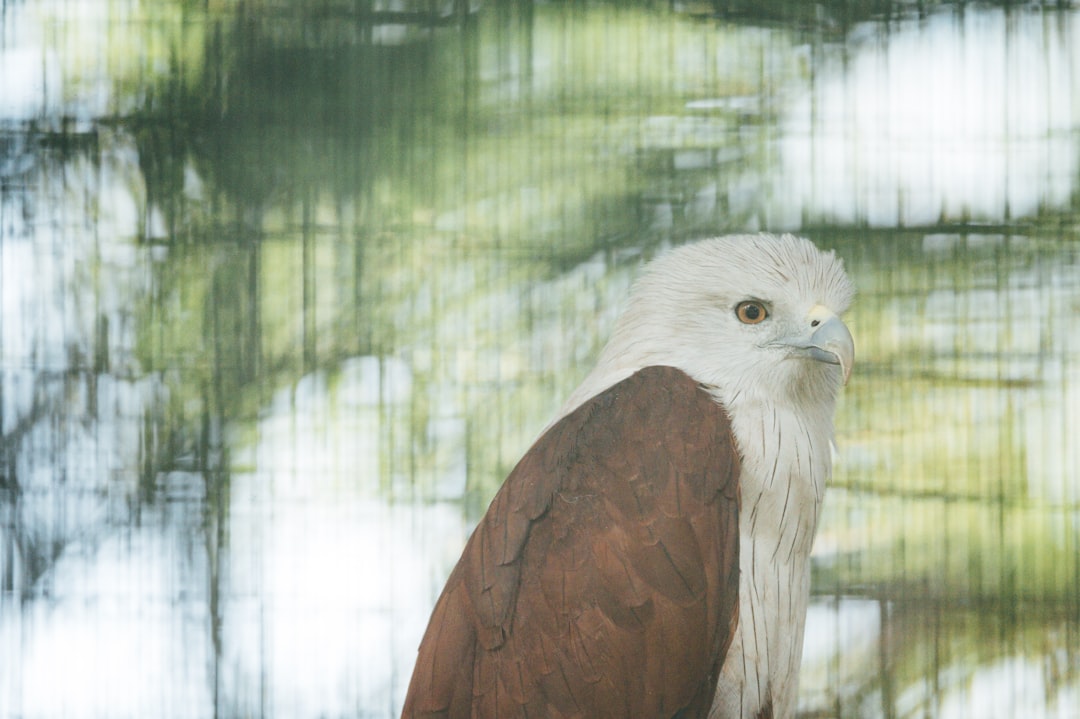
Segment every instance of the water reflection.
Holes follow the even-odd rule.
[[[805,716],[1074,716],[1080,690],[1080,506],[1076,434],[1080,416],[1080,249],[1076,232],[1078,58],[1072,10],[957,8],[891,21],[818,18],[766,24],[703,20],[661,8],[513,4],[444,8],[420,19],[409,4],[256,12],[178,3],[45,3],[4,7],[0,74],[0,716],[392,716],[399,705],[428,611],[472,524],[503,477],[591,363],[642,260],[695,234],[755,228],[798,228],[844,256],[861,292],[852,317],[862,359],[839,412],[840,454],[817,548],[801,707]]]

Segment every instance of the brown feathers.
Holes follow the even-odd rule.
[[[668,367],[647,367],[584,403],[545,432],[510,474],[471,537],[436,606],[422,643],[403,711],[403,717],[706,717],[736,621],[738,598],[738,457],[723,408],[682,371]]]

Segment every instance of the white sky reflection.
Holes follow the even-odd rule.
[[[111,717],[151,717],[174,718],[202,717],[211,700],[206,658],[211,655],[206,629],[205,604],[184,596],[184,589],[176,568],[183,564],[180,537],[164,535],[156,526],[111,537],[95,547],[80,545],[69,546],[53,571],[53,586],[48,597],[27,603],[21,612],[0,611],[0,717],[63,717],[73,719]]]
[[[1006,13],[999,9],[967,10],[959,16],[938,11],[922,21],[902,21],[884,33],[878,25],[864,25],[853,31],[852,41],[816,62],[814,75],[785,112],[779,142],[780,167],[774,179],[768,226],[799,226],[805,218],[840,223],[868,222],[872,226],[932,225],[942,220],[1000,221],[1034,214],[1041,207],[1062,207],[1069,201],[1077,176],[1078,146],[1075,132],[1080,116],[1080,44],[1069,41],[1076,14]]]
[[[225,583],[223,689],[240,704],[229,709],[242,713],[258,713],[264,702],[278,716],[343,716],[362,708],[387,712],[400,705],[432,603],[465,541],[466,529],[459,503],[389,503],[376,496],[380,378],[391,378],[380,394],[403,402],[410,383],[394,363],[383,373],[376,358],[361,358],[331,391],[321,375],[308,375],[293,389],[280,392],[259,425],[256,446],[234,459],[241,466],[253,461],[254,471],[233,474],[229,557]]]

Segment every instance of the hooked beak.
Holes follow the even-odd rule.
[[[836,314],[822,305],[815,305],[808,314],[806,319],[809,326],[806,334],[781,339],[777,343],[793,349],[800,354],[818,361],[840,366],[844,385],[849,379],[854,361],[854,340],[847,327]]]

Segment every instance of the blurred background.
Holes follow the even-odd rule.
[[[431,607],[466,538],[500,482],[591,365],[642,261],[702,235],[761,230],[799,232],[842,256],[860,292],[849,317],[859,361],[839,405],[836,469],[816,546],[800,704],[800,717],[1080,717],[1080,12],[1069,3],[855,2],[432,0],[0,0],[0,718],[395,718]]]

